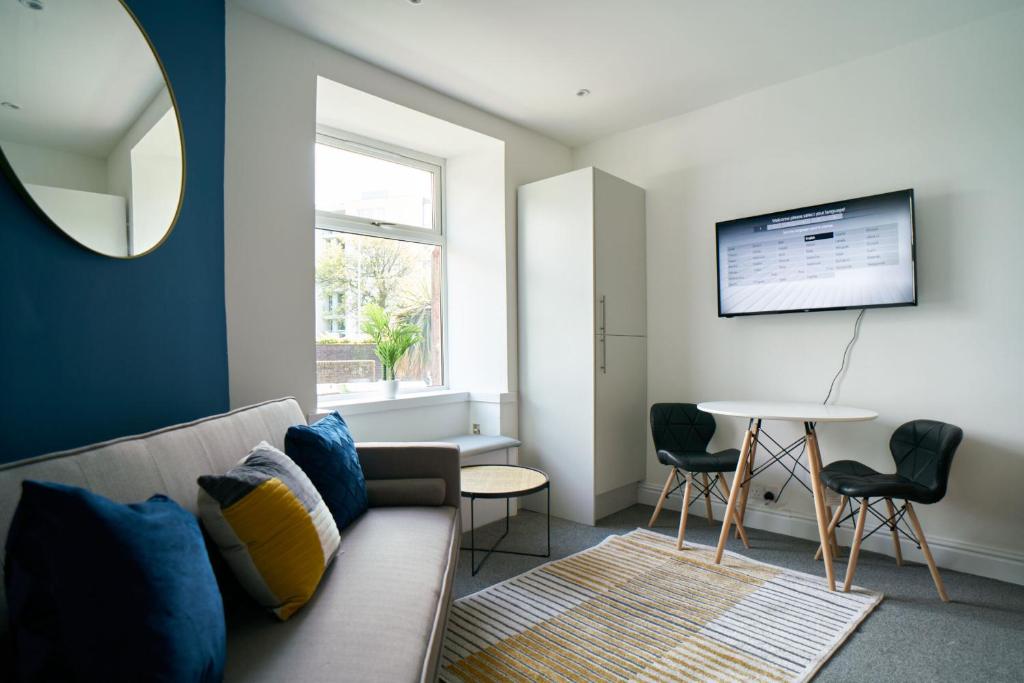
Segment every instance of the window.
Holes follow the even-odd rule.
[[[315,234],[316,364],[318,401],[323,402],[375,389],[373,382],[382,379],[382,369],[368,335],[363,331],[368,306],[380,306],[395,322],[415,325],[420,331],[420,341],[411,348],[395,370],[403,392],[444,386],[443,349],[444,232],[442,207],[443,185],[443,160],[321,129],[315,144]]]

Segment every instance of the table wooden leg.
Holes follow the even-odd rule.
[[[835,530],[847,504],[848,498],[847,496],[842,496],[841,501],[828,527],[828,531],[830,538],[835,539]],[[814,558],[816,561],[821,559],[821,546],[819,545]]]
[[[758,445],[757,436],[757,432],[755,432],[751,444],[747,467],[747,474],[741,494],[740,502],[735,519],[737,523],[736,537],[739,538],[739,529],[745,519],[745,514],[750,490],[752,483],[752,479]]]
[[[688,515],[691,499],[693,484],[693,475],[689,472],[684,472],[686,483],[685,485],[676,546],[677,550],[681,550],[683,546]]]
[[[708,474],[706,472],[701,474],[705,490],[705,501],[707,517],[709,524],[714,522],[713,512],[711,498],[711,486]]]
[[[717,477],[717,480],[724,494],[726,501],[728,501],[730,494],[730,490],[726,481],[724,473],[720,473]],[[737,521],[737,529],[745,548],[749,549],[750,547],[749,540],[742,522]]]
[[[832,559],[832,549],[828,533],[828,527],[829,521],[826,517],[823,486],[820,481],[821,459],[813,423],[805,422],[805,429],[809,469],[817,523],[828,585],[831,591],[835,591],[835,580]]]
[[[747,461],[750,451],[751,443],[760,425],[760,421],[752,421],[751,425],[745,433],[735,474],[722,524],[722,528],[715,556],[715,564],[720,563],[729,534],[734,514],[736,510],[739,495],[744,479],[747,475]]]

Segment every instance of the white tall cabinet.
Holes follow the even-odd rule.
[[[521,186],[518,191],[519,379],[520,462],[542,469],[550,475],[552,515],[587,524],[636,502],[637,483],[645,479],[646,399],[646,337],[645,198],[643,189],[592,167]]]

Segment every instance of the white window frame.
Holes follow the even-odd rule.
[[[439,246],[441,250],[441,314],[442,376],[440,384],[420,389],[400,389],[400,395],[448,390],[449,358],[447,303],[447,253],[445,227],[445,159],[375,140],[326,126],[318,125],[314,142],[426,171],[433,175],[433,227],[429,228],[382,221],[315,209],[314,228],[338,232]],[[366,401],[372,401],[380,398],[368,394]]]
[[[433,175],[433,228],[428,228],[348,215],[341,213],[315,210],[316,227],[371,236],[429,244],[445,246],[444,215],[445,160],[437,157],[323,126],[317,126],[316,143],[325,145],[429,172]]]

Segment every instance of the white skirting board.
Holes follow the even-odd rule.
[[[926,538],[937,565],[942,568],[1024,585],[1024,554],[967,543],[932,535],[925,529]],[[818,540],[817,524],[813,517],[766,509],[757,505],[748,505],[744,526],[811,540]],[[863,541],[861,548],[893,557],[891,535],[879,533]],[[661,486],[644,481],[639,487],[638,496],[640,504],[655,506],[661,491]],[[925,560],[917,547],[904,539],[902,550],[904,559],[924,564]],[[852,540],[852,527],[838,529],[840,544],[848,548]],[[725,505],[713,500],[713,509],[716,519],[724,518]],[[665,508],[679,510],[681,506],[677,496],[672,496],[665,503]],[[691,506],[690,515],[703,517],[704,503]]]

